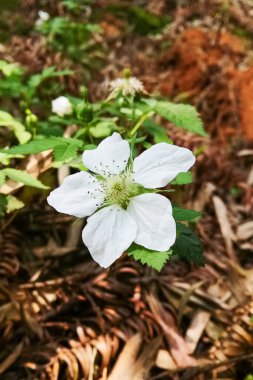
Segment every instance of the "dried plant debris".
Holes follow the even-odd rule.
[[[93,99],[100,98],[107,89],[109,81],[126,66],[130,66],[134,75],[140,76],[149,92],[159,93],[179,102],[189,102],[196,105],[205,122],[210,137],[195,136],[191,133],[183,134],[170,123],[163,121],[168,136],[175,144],[191,148],[197,156],[194,185],[170,195],[173,201],[203,213],[201,220],[195,222],[196,230],[204,245],[205,267],[197,267],[176,257],[159,273],[124,256],[108,270],[103,270],[91,261],[88,253],[79,240],[82,222],[75,224],[72,217],[55,213],[45,205],[45,196],[36,192],[30,195],[22,188],[13,188],[9,182],[5,193],[19,192],[19,198],[30,202],[28,206],[7,216],[0,224],[0,329],[1,337],[0,380],[116,380],[175,379],[186,380],[231,379],[250,380],[253,372],[253,295],[253,229],[252,225],[253,205],[253,166],[252,143],[253,138],[252,57],[252,24],[253,4],[250,0],[210,1],[158,1],[148,0],[141,3],[141,7],[157,17],[151,20],[138,10],[140,2],[136,1],[135,20],[146,20],[145,27],[164,15],[170,20],[156,35],[135,34],[136,27],[129,19],[109,10],[107,1],[85,2],[85,15],[91,10],[100,17],[99,24],[104,33],[93,36],[107,53],[102,56],[103,66],[92,72],[92,80],[87,81]],[[49,47],[42,36],[25,29],[26,35],[17,32],[18,11],[13,11],[8,29],[13,34],[7,43],[0,44],[0,56],[9,62],[20,62],[29,73],[38,73],[43,67],[55,66],[59,70],[71,67],[87,80],[86,63],[72,62],[70,57]],[[47,170],[51,162],[51,152],[30,157],[28,162],[31,172],[36,176]],[[27,0],[22,2],[19,12],[29,25],[34,23],[42,2]],[[43,1],[43,7],[52,14],[63,17],[67,7],[76,1]],[[75,95],[79,92],[76,74],[60,80]],[[124,11],[130,7],[123,2]],[[117,8],[119,2],[110,2]]]

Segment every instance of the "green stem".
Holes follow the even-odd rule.
[[[131,99],[130,103],[132,112],[132,124],[133,126],[135,121],[135,117],[136,111],[135,113],[136,109],[135,111],[134,95]]]
[[[129,133],[129,137],[133,137],[141,126],[142,126],[143,122],[150,117],[154,115],[155,112],[153,111],[149,111],[145,113],[140,117],[140,118],[138,122],[137,122]]]

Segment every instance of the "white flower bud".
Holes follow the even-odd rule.
[[[60,96],[52,101],[52,112],[55,113],[60,116],[68,115],[72,113],[72,105],[67,97],[63,96]]]
[[[44,22],[49,20],[50,16],[48,13],[42,10],[39,10],[38,12],[38,16],[39,16],[35,23],[36,26],[39,26],[43,24]]]

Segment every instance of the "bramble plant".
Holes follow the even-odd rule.
[[[10,167],[12,159],[16,165],[24,160],[25,156],[51,150],[53,154],[51,167],[59,168],[66,165],[78,172],[67,177],[61,186],[52,191],[48,198],[48,203],[58,211],[80,218],[89,217],[82,236],[94,260],[104,267],[109,267],[125,250],[132,258],[158,270],[162,268],[169,259],[178,257],[203,266],[202,246],[196,234],[185,224],[201,215],[196,211],[183,209],[170,202],[166,194],[175,190],[175,186],[192,183],[192,176],[188,171],[195,162],[195,157],[189,149],[175,146],[168,137],[163,127],[156,122],[156,115],[161,116],[181,128],[205,136],[203,125],[194,106],[183,104],[175,104],[164,99],[155,99],[147,94],[142,83],[136,78],[132,77],[129,70],[125,70],[123,77],[112,82],[109,97],[90,105],[87,89],[83,89],[82,100],[67,95],[52,99],[52,113],[47,119],[42,121],[27,108],[26,113],[26,120],[24,124],[5,111],[0,111],[0,124],[13,132],[21,145],[7,147],[0,150],[2,168],[0,172],[0,181],[3,191],[9,179],[26,185],[44,189],[49,188],[40,181],[24,171]],[[0,198],[0,209],[8,212],[22,207],[22,203],[12,195],[2,194]],[[70,138],[63,134],[67,125],[78,126]],[[170,183],[170,188],[163,188]]]
[[[96,55],[95,51],[98,46],[96,40],[92,38],[93,34],[102,32],[99,26],[100,25],[90,22],[88,17],[86,22],[80,21],[78,15],[85,13],[85,5],[83,10],[80,3],[80,9],[71,6],[71,2],[66,1],[62,4],[68,9],[69,13],[72,13],[72,17],[55,17],[51,18],[50,15],[46,16],[45,12],[39,12],[39,18],[36,23],[36,30],[46,37],[48,46],[51,46],[53,50],[63,52],[74,61],[77,61],[89,67],[93,65],[96,60],[94,58]]]

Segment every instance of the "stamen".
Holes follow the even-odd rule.
[[[101,185],[104,191],[105,195],[105,200],[103,203],[104,207],[106,205],[118,204],[121,208],[126,208],[130,200],[137,192],[137,187],[133,180],[133,175],[131,170],[128,167],[125,171],[117,175],[111,174],[106,177],[101,181]]]

